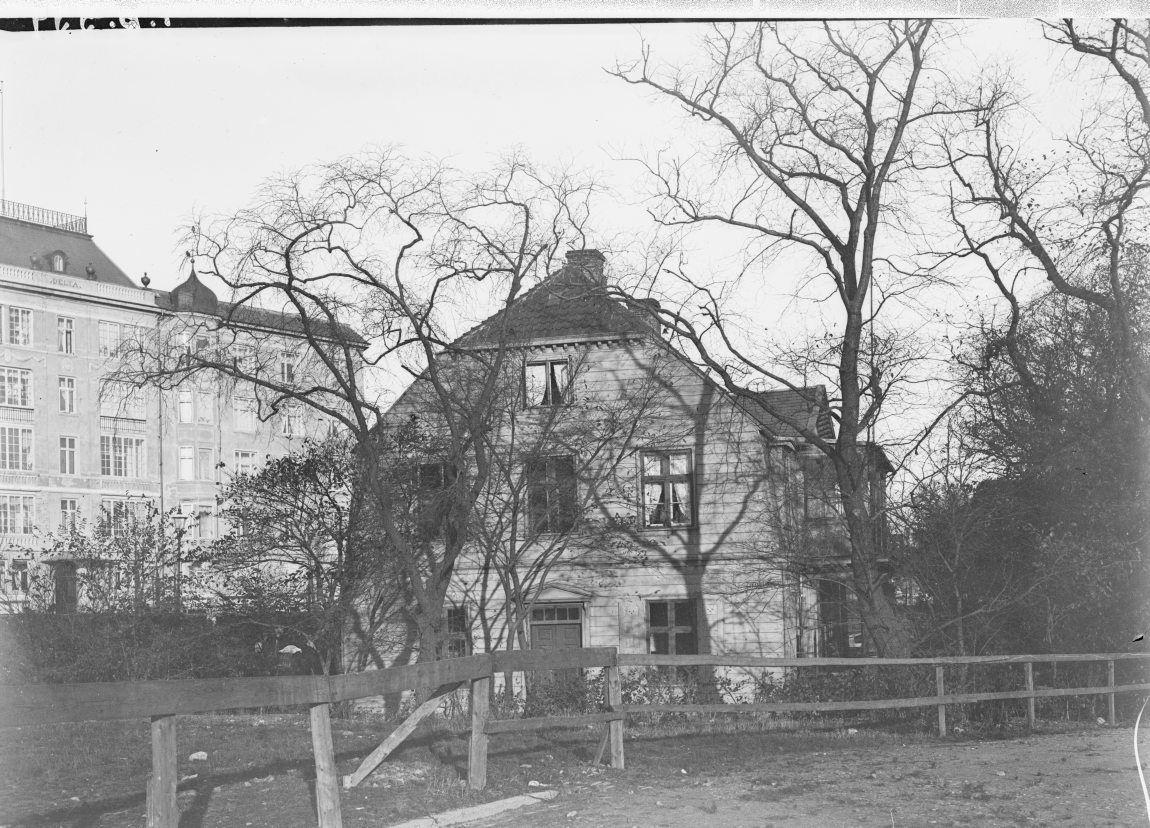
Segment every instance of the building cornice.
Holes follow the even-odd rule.
[[[56,298],[68,298],[79,302],[124,308],[159,316],[161,309],[155,305],[155,292],[144,288],[133,288],[80,278],[66,274],[52,273],[0,263],[0,287]]]

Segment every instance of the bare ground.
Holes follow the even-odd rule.
[[[720,721],[629,728],[626,771],[590,767],[602,728],[492,737],[488,790],[478,794],[465,790],[467,734],[443,730],[420,732],[359,788],[342,793],[345,826],[379,826],[545,787],[559,788],[560,796],[550,804],[500,816],[491,825],[683,826],[854,825],[1145,825],[1130,728],[1091,727],[988,740],[959,737],[944,740],[922,733],[835,729],[787,731],[761,723]],[[149,765],[147,724],[140,722],[21,728],[0,732],[0,825],[104,827],[143,825],[143,792]],[[313,767],[305,715],[274,716],[181,717],[178,730],[181,826],[314,826]],[[347,773],[388,732],[390,724],[352,719],[333,722],[340,772]],[[190,753],[206,751],[209,761],[190,761]]]

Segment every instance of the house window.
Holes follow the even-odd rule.
[[[577,605],[537,605],[532,610],[532,622],[581,622],[581,607]]]
[[[287,352],[281,352],[279,359],[279,373],[281,384],[290,385],[295,382],[296,366],[293,356]]]
[[[690,452],[642,452],[642,484],[644,525],[650,527],[667,526],[684,526],[692,524],[692,481]]]
[[[235,406],[236,430],[246,432],[253,432],[257,430],[257,409],[256,400],[252,398],[235,398]]]
[[[144,439],[136,437],[123,437],[115,435],[101,435],[101,476],[140,478],[144,475]]]
[[[574,458],[570,456],[540,458],[530,461],[526,465],[529,525],[532,533],[565,533],[573,528],[577,512],[576,483]]]
[[[9,562],[8,580],[7,580],[10,590],[14,592],[28,593],[29,589],[29,582],[28,561],[24,560],[15,560]]]
[[[143,520],[146,516],[146,501],[131,501],[123,499],[116,499],[106,498],[101,500],[101,518],[112,537],[123,537],[133,530],[133,522]]]
[[[146,416],[144,402],[140,392],[123,383],[109,382],[103,385],[100,394],[100,412],[101,416],[125,419],[143,420]]]
[[[79,509],[78,500],[74,498],[64,498],[60,500],[60,508],[61,528],[65,531],[70,531],[74,529],[79,519]]]
[[[7,314],[7,331],[6,342],[11,345],[19,345],[23,346],[30,345],[32,340],[32,310],[14,307],[9,307]]]
[[[447,607],[446,616],[446,631],[444,643],[444,655],[449,658],[462,657],[470,654],[472,644],[467,610],[464,606]]]
[[[296,406],[290,405],[283,408],[282,429],[282,433],[284,437],[303,436],[303,420],[302,415]]]
[[[686,655],[698,653],[697,623],[696,618],[695,602],[691,600],[677,600],[673,601],[648,601],[648,652],[654,654]]]
[[[142,337],[142,328],[128,324],[123,324],[107,321],[98,321],[99,352],[101,356],[115,356],[124,344],[139,341]]]
[[[563,405],[569,402],[569,382],[570,364],[567,359],[547,361],[530,362],[525,365],[524,378],[524,398],[526,407],[553,406]]]
[[[215,419],[215,394],[208,391],[198,391],[196,394],[197,422],[202,423],[213,423]]]
[[[31,428],[8,426],[1,426],[0,431],[0,469],[15,471],[31,471],[33,467],[33,436]]]
[[[0,494],[0,534],[7,534],[30,535],[34,530],[34,497],[30,495],[6,494]]]
[[[216,537],[216,517],[213,504],[202,503],[194,505],[193,518],[189,523],[195,527],[196,537],[204,539],[211,539]]]
[[[31,370],[7,367],[0,367],[0,404],[9,406],[32,407],[32,377]]]
[[[864,655],[863,629],[855,598],[844,582],[823,578],[816,582],[821,639],[819,653],[820,657],[856,657]]]
[[[257,454],[253,451],[245,451],[237,450],[234,454],[234,464],[235,474],[251,474],[255,472],[257,465]]]
[[[59,413],[74,414],[76,410],[76,382],[75,378],[69,377],[58,377],[59,393]]]
[[[179,446],[178,457],[178,478],[181,480],[191,480],[195,478],[195,450],[192,445]]]
[[[57,349],[59,353],[70,354],[74,354],[74,319],[67,317],[57,317]]]
[[[62,436],[59,439],[59,470],[61,474],[73,475],[76,474],[76,437]]]
[[[192,390],[188,389],[181,389],[178,393],[178,421],[183,424],[194,422],[194,395]]]
[[[427,539],[441,536],[445,515],[444,494],[454,481],[456,476],[454,467],[447,463],[421,463],[409,472],[411,490],[410,515],[417,532]]]
[[[214,473],[215,466],[214,451],[210,448],[201,447],[197,449],[196,456],[196,479],[201,480],[213,480],[215,476]]]
[[[50,255],[50,267],[53,272],[62,273],[66,270],[66,258],[63,253],[58,251]]]
[[[98,324],[99,346],[99,354],[102,356],[113,356],[116,352],[120,344],[120,325],[114,322],[100,321]]]

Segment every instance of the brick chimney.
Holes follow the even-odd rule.
[[[606,281],[604,273],[605,258],[599,250],[593,249],[569,250],[566,255],[567,266],[582,273],[597,284],[605,285]]]

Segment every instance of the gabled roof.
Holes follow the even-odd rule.
[[[793,423],[801,423],[825,439],[834,440],[834,425],[826,409],[827,397],[822,384],[797,390],[783,389],[760,392],[761,403],[743,396],[736,398],[656,334],[656,325],[643,314],[628,308],[621,302],[609,296],[602,273],[603,257],[597,250],[569,251],[566,264],[517,298],[510,307],[491,316],[454,340],[450,347],[461,349],[476,349],[500,344],[500,324],[506,323],[504,345],[515,347],[541,341],[550,343],[581,342],[598,339],[641,338],[649,340],[686,365],[776,437],[803,439]],[[405,400],[414,387],[413,382],[393,404],[393,408]]]
[[[612,339],[651,335],[653,327],[650,322],[607,295],[607,288],[602,276],[602,255],[595,251],[571,251],[565,265],[516,298],[512,304],[483,321],[456,339],[451,346],[459,348],[480,348],[488,345],[497,346],[501,340],[508,345],[523,344],[538,340],[557,341],[585,341],[596,338]]]
[[[82,281],[90,278],[87,270],[90,264],[95,281],[126,287],[139,288],[99,247],[87,233],[44,225],[0,215],[0,263],[52,272],[49,264],[51,255],[57,252],[64,253],[66,267],[62,275],[69,276]]]
[[[827,407],[827,397],[825,387],[820,384],[796,390],[788,389],[770,390],[757,394],[758,404],[752,403],[756,417],[778,438],[800,438],[801,434],[794,424],[796,423],[828,440],[834,440],[834,426]]]

